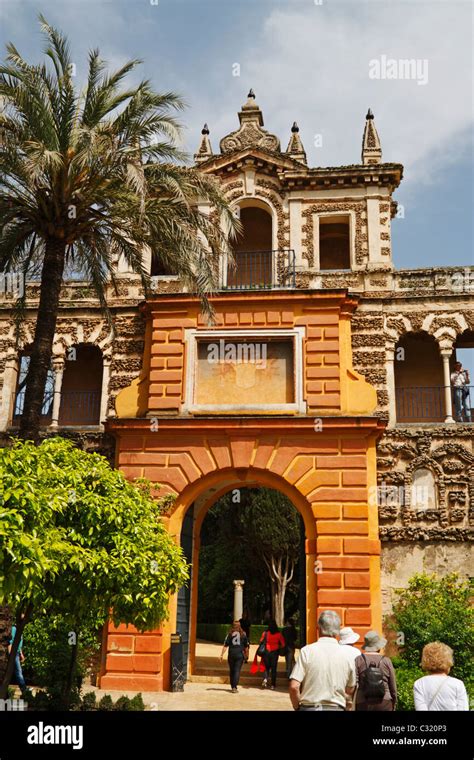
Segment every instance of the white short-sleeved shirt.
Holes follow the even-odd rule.
[[[463,682],[459,679],[441,674],[435,675],[427,675],[417,680],[414,684],[414,692],[415,710],[420,711],[469,711],[467,692]]]
[[[338,705],[346,708],[346,688],[353,688],[356,684],[355,668],[353,663],[335,638],[323,636],[316,642],[302,648],[298,659],[292,671],[290,678],[301,682],[300,699],[300,705],[316,706],[326,704]]]
[[[351,662],[355,662],[355,659],[360,656],[361,652],[357,647],[351,645],[343,644],[339,644],[341,650],[345,655]]]

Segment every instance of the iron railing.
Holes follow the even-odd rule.
[[[278,288],[295,288],[295,253],[293,249],[279,249],[270,251],[256,251],[234,252],[235,265],[227,265],[226,277],[222,287],[228,290],[254,290]]]
[[[443,422],[446,417],[445,394],[445,386],[413,386],[411,387],[399,387],[395,389],[396,400],[397,422]],[[465,407],[471,410],[471,419],[472,421],[471,399],[474,395],[469,394],[470,388],[474,390],[474,386],[465,386],[466,394]],[[453,415],[456,419],[456,410],[454,389],[451,387]]]
[[[78,390],[76,391],[66,391],[61,394],[61,400],[58,423],[61,426],[98,425],[100,421],[101,390]],[[53,393],[49,392],[45,397],[42,409],[41,423],[43,426],[50,425],[52,420]],[[25,390],[23,389],[15,396],[13,410],[13,425],[17,425],[23,412]]]

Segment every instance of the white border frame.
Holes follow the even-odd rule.
[[[202,330],[190,328],[184,330],[184,339],[186,350],[185,373],[185,394],[182,411],[189,414],[212,412],[212,413],[269,412],[287,414],[306,414],[306,404],[303,398],[303,340],[305,336],[305,326],[299,326],[288,329],[270,329],[266,328],[244,329],[215,329]],[[234,339],[238,341],[244,338],[253,338],[257,341],[268,339],[292,339],[294,348],[294,358],[293,373],[295,402],[280,405],[270,404],[246,404],[242,405],[232,404],[201,405],[195,403],[197,372],[197,344],[200,339],[207,340],[211,338],[218,339]]]

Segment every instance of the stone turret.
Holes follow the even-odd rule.
[[[199,148],[197,152],[194,156],[195,162],[197,164],[206,161],[211,158],[213,154],[211,145],[209,137],[210,131],[206,122],[201,131],[201,140]]]
[[[292,158],[302,163],[307,164],[307,160],[306,155],[299,133],[299,128],[296,122],[294,122],[291,129],[291,135],[289,143],[287,149],[287,154]]]
[[[363,165],[370,164],[377,164],[382,162],[382,152],[380,139],[374,124],[374,115],[369,107],[366,117],[366,123],[363,136],[361,160]]]

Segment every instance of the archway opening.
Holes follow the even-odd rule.
[[[456,421],[461,422],[472,422],[474,418],[474,330],[465,330],[457,339],[454,345],[450,363],[451,381],[453,386],[453,410]],[[457,385],[460,381],[452,374],[457,372],[456,365],[457,362],[461,363],[461,367],[462,376],[461,380],[464,384],[461,386]]]
[[[66,359],[61,391],[61,401],[58,421],[60,426],[96,425],[100,424],[100,410],[103,366],[102,353],[97,346],[90,344],[80,344],[67,350]]]
[[[307,629],[315,615],[311,613],[315,604],[314,556],[310,553],[315,543],[311,508],[298,502],[304,497],[284,493],[288,488],[276,489],[273,483],[261,483],[249,476],[245,483],[229,482],[221,487],[213,487],[191,504],[183,516],[180,535],[181,545],[191,567],[191,584],[178,593],[175,630],[181,634],[187,671],[186,676],[199,678],[211,675],[221,668],[225,672],[226,665],[219,665],[217,653],[223,642],[222,632],[228,629],[234,615],[234,580],[243,580],[242,612],[247,612],[250,619],[251,659],[256,651],[256,641],[269,619],[276,617],[282,628],[291,616],[298,630],[298,646],[315,637],[315,631]],[[274,572],[269,570],[263,557],[263,545],[267,560],[272,530],[280,537],[280,554],[275,553],[273,559],[280,584]],[[266,541],[258,545],[258,536],[265,537]],[[283,661],[278,670],[283,674],[285,667]],[[276,520],[279,511],[281,520]]]
[[[258,205],[246,205],[239,208],[239,216],[242,227],[242,232],[234,243],[233,249],[235,262],[234,266],[229,265],[227,273],[227,288],[235,289],[271,288],[273,279],[273,268],[272,241],[273,237],[271,212],[265,207]]]

